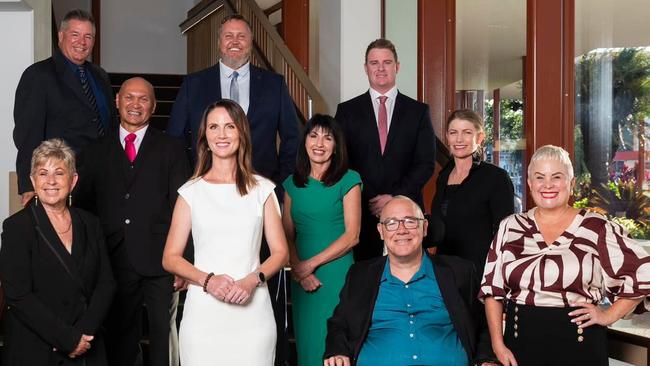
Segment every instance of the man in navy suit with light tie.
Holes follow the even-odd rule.
[[[421,190],[432,175],[435,165],[435,139],[428,105],[412,99],[397,91],[396,78],[400,66],[394,44],[387,39],[378,39],[369,44],[366,51],[364,68],[368,78],[370,87],[369,91],[350,100],[339,104],[335,118],[343,127],[346,137],[350,168],[359,172],[364,184],[362,195],[362,222],[359,244],[353,249],[356,261],[382,255],[383,243],[376,229],[379,215],[384,206],[396,195],[405,195],[422,207],[423,202]]]
[[[190,149],[192,162],[196,160],[196,137],[203,112],[208,105],[222,98],[232,99],[238,102],[247,115],[250,124],[253,153],[253,166],[257,172],[279,184],[293,171],[297,149],[298,123],[295,108],[287,89],[284,79],[281,75],[250,65],[250,58],[252,47],[252,35],[249,23],[239,15],[233,15],[224,19],[219,30],[219,46],[221,57],[216,65],[189,75],[185,78],[173,107],[167,131],[168,134],[180,137],[191,131]],[[279,133],[280,140],[279,152],[276,146],[276,137]]]
[[[230,15],[222,21],[219,31],[219,41],[220,59],[216,65],[186,76],[175,101],[167,129],[167,133],[173,136],[189,136],[190,157],[193,163],[196,161],[196,139],[203,113],[206,107],[215,101],[224,98],[236,100],[246,113],[250,125],[253,157],[251,162],[258,173],[272,180],[279,186],[292,172],[295,165],[298,134],[298,121],[294,105],[287,88],[284,78],[280,75],[251,65],[250,60],[253,39],[250,24],[240,15]],[[288,351],[288,343],[285,327],[285,308],[284,291],[277,291],[279,280],[276,276],[268,280],[278,329],[278,346],[276,352],[276,365],[284,365]],[[262,260],[268,254],[268,248],[263,244]],[[278,134],[280,139],[279,150],[276,145]]]

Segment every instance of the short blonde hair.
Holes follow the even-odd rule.
[[[537,149],[532,156],[527,170],[529,178],[532,174],[531,170],[533,165],[536,161],[543,160],[555,160],[560,162],[564,167],[566,171],[569,180],[573,179],[574,173],[573,166],[569,154],[566,150],[561,147],[556,146],[552,145],[546,145]]]
[[[63,139],[57,138],[43,141],[32,153],[31,166],[31,170],[30,175],[34,175],[37,169],[51,159],[61,160],[65,165],[70,175],[76,174],[76,170],[75,153]]]

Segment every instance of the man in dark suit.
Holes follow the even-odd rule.
[[[86,149],[82,157],[84,170],[80,172],[78,204],[98,214],[103,227],[115,278],[118,285],[116,295],[106,323],[109,364],[117,366],[132,366],[139,356],[139,344],[142,334],[142,303],[146,304],[149,334],[149,365],[169,366],[170,307],[176,295],[174,277],[162,269],[162,255],[177,195],[177,190],[188,178],[190,169],[182,141],[149,127],[149,119],[156,105],[153,87],[144,78],[133,78],[124,82],[116,98],[116,103],[120,116],[120,127]]]
[[[471,262],[455,257],[445,256],[428,256],[423,252],[422,241],[427,231],[427,223],[418,204],[404,196],[396,196],[387,203],[381,212],[380,223],[375,226],[385,243],[388,256],[355,263],[348,272],[345,284],[340,294],[340,301],[328,322],[328,331],[324,357],[326,366],[372,366],[415,364],[428,365],[432,364],[454,366],[476,364],[490,365],[493,358],[489,335],[476,294],[478,290],[479,280]]]
[[[167,129],[168,134],[180,137],[191,131],[191,140],[189,144],[192,162],[196,160],[195,151],[197,134],[203,113],[207,106],[217,100],[224,98],[236,100],[246,113],[250,124],[253,153],[253,166],[257,172],[279,184],[294,170],[297,148],[298,122],[294,106],[282,76],[254,66],[249,63],[252,46],[252,34],[248,22],[239,15],[233,15],[223,20],[219,33],[219,46],[221,58],[217,64],[204,70],[186,76],[175,101]],[[276,149],[276,138],[279,133],[280,147]]]
[[[354,249],[355,259],[360,260],[382,255],[382,242],[376,230],[377,218],[383,207],[394,195],[406,195],[422,206],[422,189],[432,174],[435,166],[435,139],[428,106],[399,93],[396,86],[396,76],[399,70],[399,64],[394,45],[389,40],[377,39],[367,47],[364,66],[370,85],[369,91],[348,101],[339,104],[335,117],[342,125],[345,132],[348,149],[350,168],[360,173],[364,186],[362,197],[362,223],[359,243]]]
[[[86,146],[107,131],[116,126],[117,116],[112,100],[113,96],[107,74],[98,66],[86,61],[93,49],[95,32],[95,24],[91,15],[81,10],[72,10],[65,16],[60,25],[58,35],[58,47],[50,58],[36,63],[27,68],[22,75],[16,91],[14,110],[15,126],[13,136],[17,151],[16,168],[18,179],[18,191],[22,196],[21,201],[24,206],[34,195],[33,188],[29,178],[29,174],[32,151],[44,140],[58,137],[63,139],[78,153]]]
[[[186,76],[173,106],[167,133],[174,136],[190,136],[189,146],[192,163],[196,161],[196,141],[201,120],[205,108],[216,100],[227,98],[237,101],[246,113],[250,126],[253,156],[252,160],[253,166],[258,173],[272,180],[278,187],[293,172],[296,157],[298,136],[298,121],[293,103],[284,80],[281,75],[250,65],[250,58],[253,40],[250,25],[241,15],[230,15],[222,21],[219,31],[219,41],[220,59],[217,64],[204,70]],[[288,355],[288,341],[285,328],[286,318],[284,291],[277,288],[284,283],[284,271],[267,281],[271,295],[278,329],[278,347],[276,351],[276,365],[284,365]],[[262,244],[261,261],[268,257],[268,247]],[[279,150],[276,145],[278,134],[280,139]]]

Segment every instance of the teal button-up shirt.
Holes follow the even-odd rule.
[[[469,366],[468,357],[461,343],[445,305],[436,278],[431,261],[424,254],[422,264],[417,272],[406,284],[391,274],[389,261],[386,261],[368,335],[359,354],[357,366],[413,366],[417,365],[454,366]]]

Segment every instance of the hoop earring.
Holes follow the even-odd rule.
[[[68,201],[68,206],[71,207],[72,205],[72,198],[71,194],[69,194]]]

